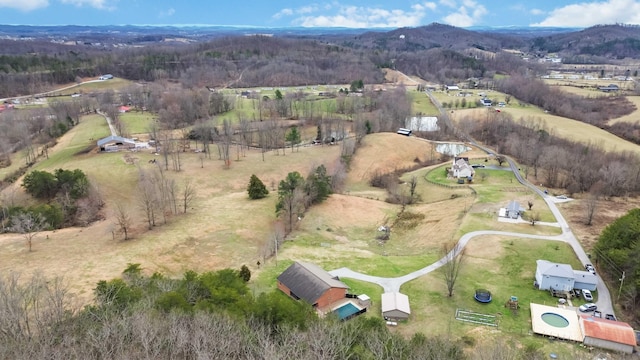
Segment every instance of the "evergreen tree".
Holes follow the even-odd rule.
[[[295,145],[299,144],[301,140],[301,136],[299,131],[298,130],[297,126],[293,126],[287,134],[285,140],[289,142],[290,141],[292,153],[293,151],[294,145]]]
[[[250,199],[254,200],[263,198],[267,196],[269,192],[264,184],[256,175],[252,175],[247,189]]]

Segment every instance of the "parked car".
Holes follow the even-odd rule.
[[[582,293],[583,297],[586,301],[593,301],[593,296],[590,290],[585,289],[581,291],[583,292]]]
[[[593,303],[587,303],[580,306],[579,305],[579,310],[582,312],[589,312],[597,310],[597,306]]]
[[[586,270],[590,272],[595,275],[596,275],[596,272],[594,266],[591,264],[586,264],[585,266],[585,270]]]
[[[601,311],[597,310],[595,310],[593,316],[595,317],[602,318],[602,314]]]
[[[606,314],[605,317],[605,319],[615,321],[617,321],[617,317],[616,319],[615,315],[611,314]]]
[[[557,199],[561,199],[565,200],[563,199],[568,199],[566,195],[560,195],[556,196]]]

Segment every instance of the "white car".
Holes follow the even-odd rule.
[[[589,312],[597,310],[597,306],[593,303],[587,303],[580,306],[579,309],[582,312]]]
[[[583,298],[587,301],[593,301],[593,296],[590,290],[584,289],[582,291]]]

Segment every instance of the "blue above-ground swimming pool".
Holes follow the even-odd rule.
[[[333,312],[337,314],[341,320],[343,320],[354,314],[359,313],[360,309],[350,302],[334,310]]]
[[[546,312],[548,313],[543,313],[541,316],[542,320],[549,325],[554,327],[561,328],[568,327],[569,325],[569,321],[563,316],[559,314],[550,312]]]

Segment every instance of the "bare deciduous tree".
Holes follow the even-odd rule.
[[[195,197],[196,192],[194,187],[190,179],[187,179],[184,184],[181,198],[182,201],[183,213],[186,213],[188,208],[193,201]]]
[[[463,264],[465,252],[463,247],[458,242],[453,245],[449,244],[444,244],[442,248],[442,257],[440,260],[443,264],[442,268],[444,277],[446,284],[449,298],[453,295],[453,291],[461,268]]]
[[[29,251],[32,252],[32,242],[34,237],[41,231],[47,228],[49,225],[41,214],[34,213],[28,212],[30,213],[23,213],[13,216],[11,220],[12,225],[9,230],[15,232],[22,234],[26,241]]]
[[[132,219],[126,206],[120,203],[117,203],[115,213],[116,220],[116,224],[119,229],[119,231],[123,233],[125,241],[129,239],[129,231],[132,225]]]
[[[598,205],[598,194],[594,193],[590,193],[585,201],[585,225],[592,225],[593,219],[595,215]]]

